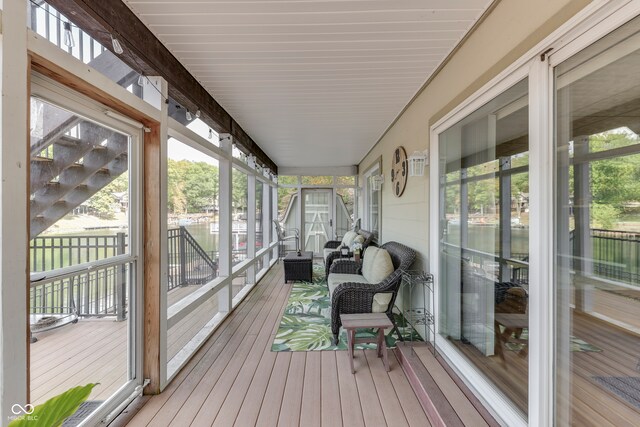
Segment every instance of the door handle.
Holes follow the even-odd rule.
[[[330,219],[329,222],[330,227],[333,227],[333,219]]]

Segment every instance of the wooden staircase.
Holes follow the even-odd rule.
[[[34,238],[106,186],[128,169],[128,136],[119,133],[82,118],[45,101],[33,100],[39,116],[43,117],[41,123],[31,124],[39,127],[31,136],[30,187],[30,237]],[[138,74],[107,50],[87,64],[126,88],[137,80]]]

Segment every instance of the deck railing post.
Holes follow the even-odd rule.
[[[179,243],[180,274],[180,281],[179,286],[183,286],[187,284],[187,280],[186,276],[187,272],[187,267],[186,269],[187,264],[186,260],[187,256],[186,243],[186,239],[185,232],[186,230],[184,226],[180,226]]]
[[[126,319],[125,309],[126,305],[126,265],[125,264],[116,267],[116,279],[115,283],[116,291],[116,311],[117,321],[122,321]],[[126,251],[126,237],[125,233],[117,233],[116,238],[116,255],[123,255]],[[105,285],[107,283],[105,279]]]

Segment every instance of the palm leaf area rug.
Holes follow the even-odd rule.
[[[331,318],[331,305],[328,288],[324,276],[324,266],[320,264],[313,264],[313,282],[295,282],[292,287],[289,298],[272,346],[272,351],[303,351],[326,350],[346,350],[346,344],[347,340],[345,331],[341,330],[339,345],[332,345]],[[422,340],[405,321],[401,314],[397,314],[395,319],[401,334],[405,340],[421,341]],[[391,329],[386,331],[386,341],[389,348],[395,347],[397,336]],[[373,329],[358,330],[357,337],[375,337],[377,331]],[[377,344],[357,344],[355,349],[375,349]]]

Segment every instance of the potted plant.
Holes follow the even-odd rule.
[[[92,390],[97,384],[90,383],[84,386],[75,387],[63,393],[48,400],[44,403],[34,407],[32,404],[25,405],[24,414],[17,416],[9,423],[9,427],[60,427],[66,419],[75,413],[83,402],[87,400]]]

